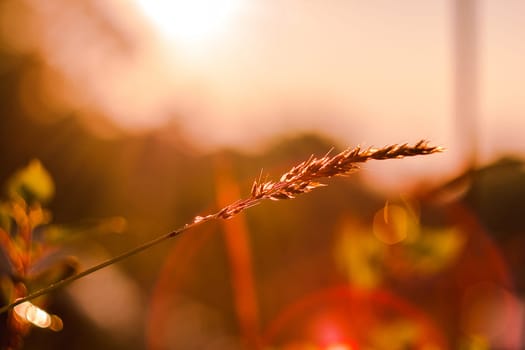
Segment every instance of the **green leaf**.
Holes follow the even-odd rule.
[[[12,198],[23,198],[27,203],[40,202],[46,202],[50,200],[54,194],[55,187],[51,176],[47,170],[43,166],[40,161],[35,159],[30,162],[26,167],[17,171],[7,182],[7,193]]]

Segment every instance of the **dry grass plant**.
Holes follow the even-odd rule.
[[[429,146],[427,141],[422,140],[413,145],[404,144],[387,146],[380,148],[364,148],[358,147],[346,149],[334,155],[330,155],[331,151],[321,158],[317,158],[313,155],[307,160],[291,168],[288,172],[284,173],[278,181],[272,181],[262,180],[262,174],[253,183],[249,197],[231,203],[213,214],[205,216],[196,216],[193,221],[176,230],[163,235],[131,250],[67,278],[63,279],[0,308],[0,314],[17,305],[48,293],[101,269],[147,249],[168,239],[173,238],[194,227],[210,220],[224,220],[229,219],[242,211],[259,204],[265,200],[281,200],[294,198],[298,195],[310,192],[314,189],[326,185],[320,180],[337,176],[348,176],[359,168],[359,164],[372,160],[396,159],[420,155],[427,155],[443,151],[441,147]]]

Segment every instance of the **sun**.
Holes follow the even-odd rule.
[[[181,46],[198,47],[217,38],[230,28],[234,18],[240,9],[242,0],[135,0],[142,12],[167,39],[174,41],[174,44]]]

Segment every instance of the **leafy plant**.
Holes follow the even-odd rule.
[[[75,275],[80,268],[76,257],[64,255],[62,248],[78,232],[90,232],[108,228],[108,225],[97,225],[92,230],[69,228],[51,223],[52,215],[45,207],[54,195],[55,187],[51,176],[38,160],[32,160],[27,166],[14,173],[7,181],[6,192],[7,198],[0,203],[0,295],[3,306],[27,296],[29,291],[45,288],[56,282]],[[31,325],[56,331],[62,330],[62,320],[56,315],[49,314],[44,310],[48,300],[47,295],[42,295],[33,303],[28,300],[20,302],[9,311],[2,321],[6,324],[0,330],[2,337],[2,348],[15,349],[21,347],[23,339],[29,332]],[[113,224],[110,229],[117,231],[122,230]],[[116,217],[109,220],[114,222]]]
[[[52,256],[56,248],[46,242],[46,237],[49,232],[55,231],[59,228],[50,224],[52,214],[42,206],[51,199],[54,193],[54,184],[50,175],[38,160],[33,160],[24,168],[15,173],[7,182],[7,200],[0,203],[0,246],[5,262],[1,265],[0,286],[0,296],[4,304],[27,295],[28,290],[44,287],[55,281],[68,277],[77,272],[78,266],[75,259],[70,257]],[[49,314],[31,302],[27,301],[16,306],[7,315],[5,331],[7,335],[4,340],[7,348],[20,348],[24,336],[28,333],[31,324],[57,331],[62,328],[62,322],[58,316]],[[36,302],[43,307],[47,301],[45,296]]]

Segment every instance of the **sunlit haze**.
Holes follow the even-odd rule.
[[[238,12],[239,8],[243,2],[239,0],[223,0],[219,1],[209,0],[201,0],[189,1],[177,0],[173,1],[167,0],[135,0],[146,16],[149,18],[167,40],[172,40],[174,46],[181,46],[188,50],[197,49],[201,46],[208,44],[230,29],[234,17]]]
[[[327,135],[343,145],[363,144],[376,146],[427,139],[448,149],[446,157],[433,157],[428,166],[405,161],[402,176],[392,167],[382,183],[395,182],[407,176],[433,176],[437,166],[444,172],[456,170],[466,152],[454,112],[454,81],[453,6],[447,2],[412,2],[404,4],[383,0],[375,3],[330,1],[243,2],[238,0],[208,1],[90,1],[90,12],[80,5],[63,0],[48,2],[25,0],[34,10],[32,14],[42,26],[23,26],[26,11],[13,5],[4,5],[3,34],[15,51],[38,50],[47,64],[46,69],[28,74],[24,79],[23,101],[32,114],[42,119],[42,110],[71,104],[90,129],[100,130],[104,118],[125,129],[137,131],[173,127],[201,148],[211,150],[224,146],[255,149],[278,137],[303,132],[315,132]],[[504,2],[486,2],[480,7],[478,21],[478,120],[476,145],[482,162],[493,160],[504,154],[522,152],[525,148],[525,139],[507,134],[509,124],[515,130],[525,128],[523,114],[525,103],[521,62],[525,61],[519,14],[524,12],[524,3],[518,0]],[[381,169],[369,174],[384,174]],[[67,6],[68,16],[62,15]]]

